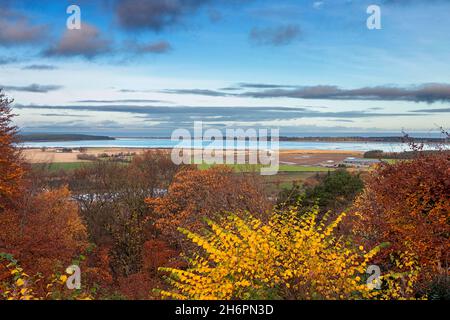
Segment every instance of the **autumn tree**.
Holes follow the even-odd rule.
[[[0,213],[6,208],[11,206],[21,193],[21,183],[24,171],[20,154],[20,150],[15,147],[14,143],[16,142],[17,128],[12,123],[12,115],[10,105],[13,100],[7,99],[0,89]]]
[[[63,270],[71,264],[72,259],[83,252],[88,247],[86,230],[79,215],[77,206],[70,198],[70,193],[66,187],[55,190],[42,192],[36,195],[30,195],[28,199],[19,210],[7,210],[0,217],[0,252],[11,254],[18,260],[24,269],[31,273],[41,273],[46,276],[58,269]]]
[[[176,245],[180,246],[182,241],[176,228],[181,226],[197,232],[203,225],[203,219],[207,217],[211,218],[230,211],[239,212],[249,211],[259,213],[262,217],[271,206],[255,177],[234,173],[232,169],[222,166],[218,166],[205,170],[200,170],[193,166],[184,168],[176,174],[165,196],[161,197],[148,198],[147,202],[152,210],[151,220],[155,219],[155,226]]]
[[[392,255],[407,248],[415,252],[423,269],[423,281],[428,281],[436,275],[448,272],[450,247],[450,154],[444,150],[433,154],[420,155],[413,160],[402,161],[392,164],[384,163],[376,170],[372,172],[368,180],[364,191],[358,198],[353,209],[352,224],[357,235],[362,242],[373,244],[388,242],[392,245],[386,253]],[[387,257],[383,260],[386,264],[390,263]]]
[[[115,281],[121,277],[127,277],[140,271],[143,265],[142,259],[144,243],[152,237],[151,224],[147,224],[145,220],[150,213],[144,200],[149,197],[155,197],[167,188],[177,168],[170,159],[170,155],[162,151],[149,151],[141,155],[135,156],[129,165],[117,162],[104,160],[75,171],[70,179],[70,186],[80,207],[81,213],[87,224],[91,241],[102,247],[109,248],[110,263]]]

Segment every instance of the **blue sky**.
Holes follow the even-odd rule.
[[[201,120],[214,127],[279,127],[282,135],[310,132],[419,131],[436,131],[439,126],[450,127],[450,1],[440,0],[325,0],[321,1],[195,0],[151,0],[55,1],[2,0],[0,24],[0,83],[7,95],[14,98],[18,125],[27,131],[96,132],[114,132],[144,135],[167,135],[176,128],[193,126],[193,120]],[[367,7],[373,3],[381,8],[382,30],[369,30],[366,25]],[[66,7],[76,3],[81,9],[82,30],[68,30]]]

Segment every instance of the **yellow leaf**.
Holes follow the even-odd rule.
[[[24,281],[24,280],[20,278],[16,280],[16,285],[19,286],[23,286],[25,282]]]

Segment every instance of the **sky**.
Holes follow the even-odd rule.
[[[17,125],[26,132],[100,133],[113,135],[168,136],[177,128],[193,128],[193,121],[203,121],[207,127],[280,128],[280,135],[324,134],[342,132],[433,132],[450,128],[450,0],[281,0],[277,1],[257,0],[39,0],[0,0],[0,86],[8,97],[13,98]],[[67,7],[74,4],[81,9],[81,29],[67,29]],[[368,29],[366,20],[372,15],[366,11],[370,5],[379,5],[381,29]]]

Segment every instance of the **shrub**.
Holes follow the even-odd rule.
[[[78,154],[77,157],[78,160],[91,161],[96,161],[97,159],[98,158],[94,155],[92,154],[80,153],[82,154]]]
[[[319,205],[320,210],[322,214],[328,211],[335,212],[339,212],[346,209],[351,205],[358,194],[362,191],[364,184],[359,174],[354,174],[342,169],[340,169],[333,172],[329,172],[325,175],[317,176],[318,183],[312,186],[307,186],[304,190],[298,186],[294,186],[291,190],[285,190],[280,193],[278,203],[279,206],[291,206],[301,202],[303,211],[307,211],[315,205]]]
[[[391,243],[391,247],[386,251],[383,260],[386,265],[390,263],[389,256],[394,255],[408,247],[416,254],[423,269],[421,277],[424,285],[437,274],[448,274],[450,243],[449,239],[450,231],[450,154],[443,152],[438,152],[433,154],[423,154],[411,161],[398,162],[394,164],[383,163],[377,170],[372,172],[367,182],[364,192],[358,197],[352,210],[351,223],[361,243],[377,244],[381,241],[387,241]]]
[[[167,268],[159,269],[168,274],[168,280],[174,291],[160,290],[161,296],[178,299],[374,299],[411,298],[412,289],[418,270],[413,257],[408,253],[404,253],[398,264],[407,265],[407,272],[401,275],[409,278],[406,283],[400,282],[400,274],[388,272],[382,275],[384,286],[383,290],[372,290],[366,283],[366,268],[373,257],[380,250],[379,246],[368,251],[361,247],[355,247],[345,239],[335,237],[333,233],[344,214],[328,225],[324,220],[316,222],[317,211],[313,211],[299,219],[296,210],[274,214],[267,224],[250,216],[243,218],[232,215],[218,223],[209,220],[209,232],[204,236],[182,229],[181,230],[192,242],[202,249],[203,254],[195,255],[190,258],[190,267],[186,270]]]

